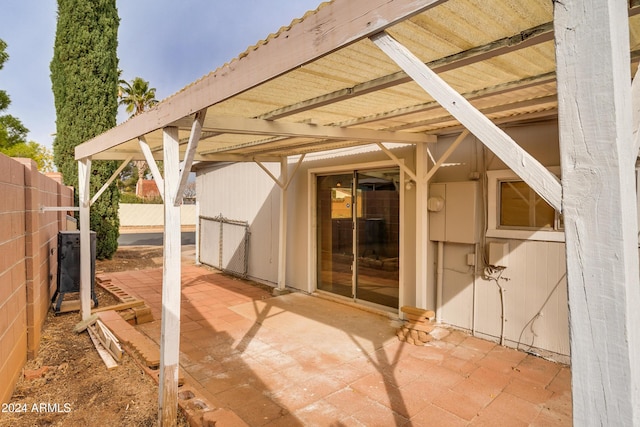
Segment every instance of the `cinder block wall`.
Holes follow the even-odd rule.
[[[0,380],[0,402],[8,402],[27,358],[35,357],[38,351],[41,331],[50,305],[50,299],[56,286],[57,256],[57,232],[66,228],[66,212],[42,212],[41,207],[73,205],[73,191],[62,184],[59,174],[52,178],[38,173],[35,162],[29,159],[12,159],[0,154],[0,233]]]

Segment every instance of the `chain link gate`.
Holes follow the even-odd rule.
[[[248,222],[224,218],[221,214],[216,217],[199,216],[200,236],[198,244],[200,245],[200,262],[204,264],[221,270],[227,273],[241,277],[246,278],[248,271],[248,249],[250,232]]]

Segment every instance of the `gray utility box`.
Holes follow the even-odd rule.
[[[60,231],[58,234],[58,255],[57,278],[57,287],[52,299],[55,313],[59,313],[65,294],[70,293],[76,293],[80,291],[80,256],[81,252],[80,243],[80,231]],[[94,303],[94,306],[98,306],[98,301],[95,292],[95,270],[96,248],[96,233],[90,230],[90,240],[91,284],[91,297]]]

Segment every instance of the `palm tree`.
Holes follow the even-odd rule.
[[[158,102],[155,98],[156,88],[149,88],[149,82],[139,77],[135,77],[130,83],[124,80],[120,80],[119,95],[120,100],[119,105],[126,105],[126,112],[134,116],[141,113],[149,107],[155,106]]]
[[[135,77],[130,83],[124,80],[119,80],[119,105],[126,105],[126,112],[133,116],[140,114],[148,108],[146,107],[152,107],[158,103],[155,97],[156,88],[149,87],[149,82],[139,77]],[[134,164],[138,171],[138,181],[144,179],[146,165],[146,161],[135,161]]]

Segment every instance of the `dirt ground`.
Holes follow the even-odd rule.
[[[120,247],[116,252],[111,260],[96,260],[96,270],[101,271],[106,273],[111,272],[127,271],[161,267],[162,265],[163,248],[155,246],[130,246],[126,247]]]
[[[156,382],[147,375],[133,357],[126,353],[118,367],[108,370],[95,349],[87,333],[76,334],[72,328],[81,320],[78,312],[55,316],[50,312],[43,329],[40,349],[36,358],[27,362],[24,369],[25,375],[19,380],[11,400],[0,413],[0,426],[124,426],[153,426],[157,424],[158,390]],[[96,270],[107,272],[159,267],[158,258],[161,266],[162,248],[136,247],[119,248],[112,260],[96,261]],[[109,293],[96,286],[99,306],[107,306],[117,302]],[[186,421],[181,417],[178,426],[187,426]]]

